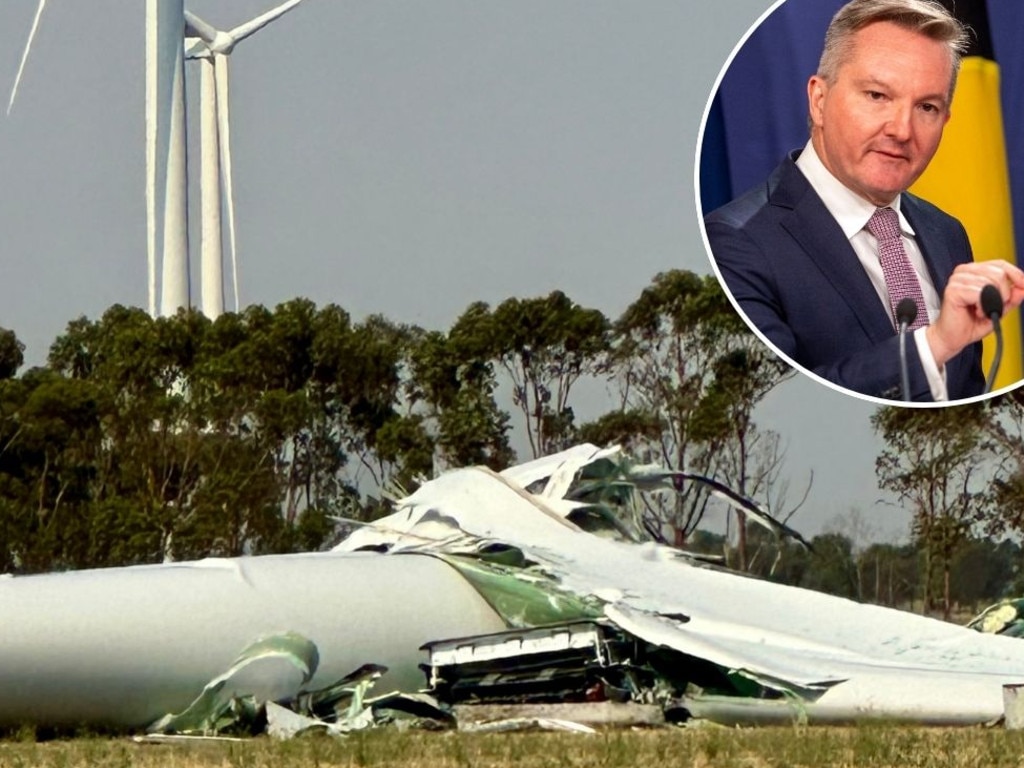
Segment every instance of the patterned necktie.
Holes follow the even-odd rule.
[[[918,308],[916,319],[909,327],[909,331],[928,325],[927,309],[919,281],[916,273],[904,249],[897,214],[891,207],[877,208],[866,227],[877,239],[880,260],[886,285],[888,290],[890,307],[895,328],[896,307],[903,298],[910,298],[915,302]]]

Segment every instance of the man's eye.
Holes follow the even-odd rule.
[[[877,91],[872,91],[870,90],[866,92],[867,97],[874,101],[879,101],[884,99],[884,94]]]
[[[926,103],[921,105],[922,110],[929,113],[936,113],[940,111],[938,105],[930,103]]]

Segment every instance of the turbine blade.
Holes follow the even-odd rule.
[[[217,35],[217,29],[203,20],[190,11],[184,10],[185,26],[185,33],[186,37],[197,37],[209,44],[213,43]]]
[[[223,54],[214,54],[214,60],[217,95],[216,99],[222,185],[228,222],[228,236],[232,276],[232,284],[235,312],[240,310],[234,203],[233,194],[233,178],[230,143],[229,94],[229,67],[228,56]]]
[[[303,0],[285,0],[287,1],[271,10],[249,21],[234,28],[227,33],[230,38],[236,43],[246,38],[262,28],[299,4]]]
[[[210,49],[205,41],[201,38],[193,36],[185,37],[184,43],[185,57],[192,60],[206,58],[210,55]]]
[[[31,46],[35,37],[44,8],[46,4],[46,0],[40,0],[20,62],[9,100],[7,110],[7,114],[9,115],[15,101],[17,92],[29,54]]]
[[[216,84],[217,80],[215,57],[210,56],[200,60],[200,137],[201,157],[200,161],[201,215],[201,283],[202,311],[211,321],[223,314],[224,294],[222,234],[223,230],[222,216],[223,198],[221,183],[219,136]]]

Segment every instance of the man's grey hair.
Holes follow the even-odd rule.
[[[878,22],[890,22],[939,42],[945,43],[950,51],[952,72],[948,101],[952,101],[961,60],[969,45],[968,29],[936,0],[853,0],[841,8],[832,19],[826,33],[823,51],[819,62],[817,74],[828,84],[833,84],[839,69],[851,56],[855,33],[866,26]]]

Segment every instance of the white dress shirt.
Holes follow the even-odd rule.
[[[886,314],[891,314],[889,296],[879,256],[877,240],[866,227],[877,206],[846,187],[826,168],[809,140],[795,163],[837,222],[850,243],[885,308]],[[917,275],[923,294],[930,323],[936,321],[941,307],[941,299],[929,274],[925,260],[915,239],[915,232],[901,211],[898,195],[889,205],[897,212],[905,251]],[[933,399],[937,401],[948,400],[945,371],[937,365],[925,335],[926,327],[914,330],[913,335]]]

